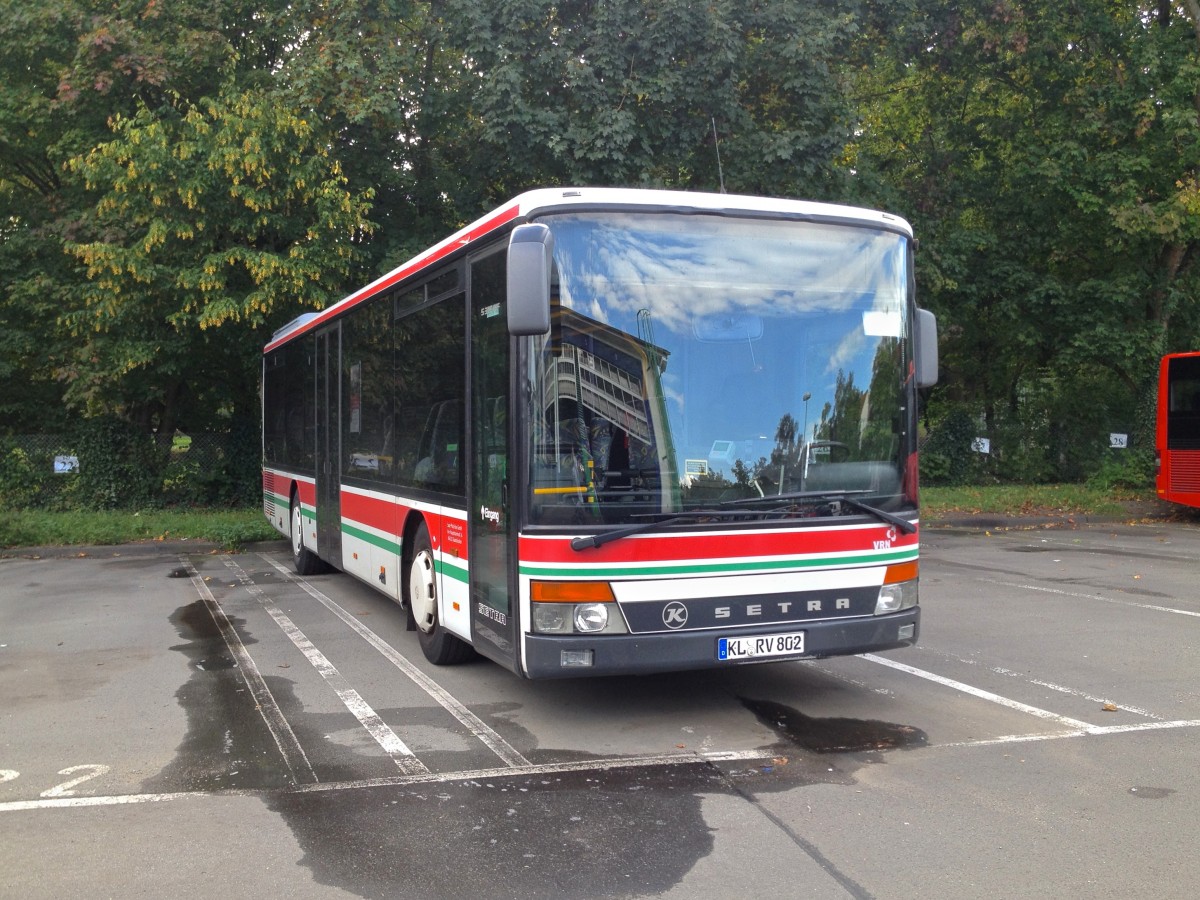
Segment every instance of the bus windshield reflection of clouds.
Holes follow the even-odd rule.
[[[830,224],[692,216],[571,213],[545,217],[556,237],[557,299],[550,336],[539,338],[533,367],[532,502],[534,524],[630,523],[646,513],[671,513],[724,501],[804,490],[845,489],[863,491],[882,509],[911,508],[901,484],[905,459],[912,450],[903,411],[904,380],[909,368],[906,249],[904,239],[889,232]]]

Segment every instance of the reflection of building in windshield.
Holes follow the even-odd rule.
[[[594,416],[599,416],[620,427],[632,437],[651,444],[650,424],[647,416],[641,377],[573,344],[563,343],[561,357],[547,362],[554,367],[557,377],[548,372],[544,373],[544,383],[548,396],[545,405],[548,409],[554,399],[575,399]]]
[[[536,423],[534,493],[543,516],[553,507],[617,503],[649,504],[656,509],[663,508],[662,485],[671,483],[674,461],[662,402],[660,376],[667,352],[631,335],[565,308],[555,310],[554,340],[547,344],[540,368],[541,421]]]

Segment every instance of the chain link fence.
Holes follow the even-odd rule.
[[[260,447],[257,429],[187,435],[151,436],[112,429],[92,429],[75,435],[37,434],[0,437],[0,508],[57,510],[192,505],[215,506],[251,506],[261,499]]]
[[[1154,471],[1153,423],[1135,417],[1119,418],[1078,414],[1035,418],[1000,417],[990,426],[964,409],[953,409],[927,431],[923,430],[919,440],[921,484],[950,486],[1007,483],[1092,483],[1104,487],[1152,487]]]

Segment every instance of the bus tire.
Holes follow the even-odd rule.
[[[294,567],[299,575],[307,576],[319,573],[323,568],[319,557],[305,546],[303,540],[303,519],[302,508],[298,495],[293,493],[290,512],[290,540]]]
[[[438,600],[433,552],[427,526],[423,521],[413,534],[412,549],[405,580],[407,605],[416,627],[419,642],[426,659],[436,665],[457,665],[474,657],[474,650],[466,643],[443,628],[438,617]]]

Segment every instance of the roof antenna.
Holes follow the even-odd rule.
[[[715,116],[710,116],[714,138],[714,145],[716,152],[720,189],[720,193],[724,194],[726,192],[723,177],[723,172],[719,150],[719,143],[715,121]]]

